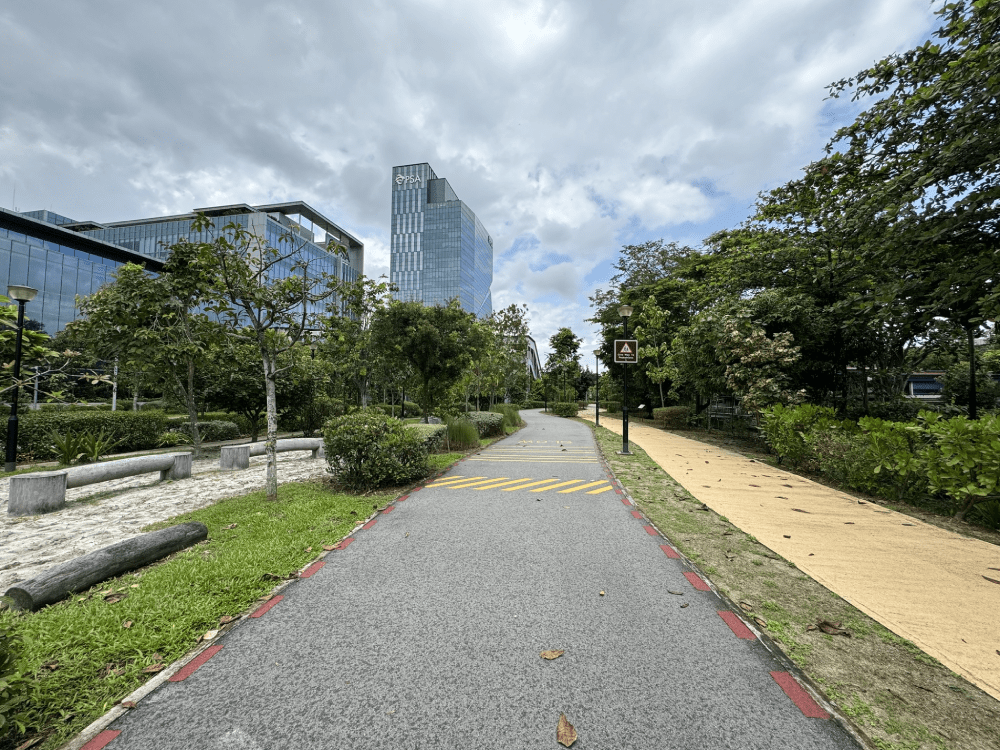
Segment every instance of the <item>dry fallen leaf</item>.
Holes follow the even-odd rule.
[[[567,719],[565,714],[561,714],[557,727],[557,742],[565,747],[570,747],[578,738],[576,730],[573,726]]]
[[[338,547],[335,545],[322,545],[323,549],[327,551],[331,551],[336,549]]]
[[[566,652],[563,650],[548,650],[540,652],[541,658],[548,660],[553,660],[561,656]]]
[[[685,603],[680,605],[681,608],[686,608],[690,605],[687,603]]]
[[[603,590],[599,592],[600,597],[601,596],[605,596],[605,591],[604,592]]]
[[[137,704],[133,701],[123,701],[119,704],[123,707],[129,709],[136,708]]]
[[[205,634],[201,636],[201,640],[207,641],[215,638],[218,634],[218,630],[213,629],[212,630],[208,630]]]
[[[988,581],[992,582],[996,584],[1000,584],[1000,581],[997,580],[986,576],[981,576],[984,578]]]
[[[801,509],[795,508],[791,509],[796,512],[805,513],[809,513],[811,512],[807,511]]]
[[[32,739],[28,740],[17,747],[15,750],[27,750],[40,742],[45,739],[46,735],[38,735]]]
[[[59,668],[60,664],[59,664],[58,660],[51,660],[43,663],[41,666],[50,670],[54,671]]]
[[[747,602],[741,601],[740,600],[739,605],[744,611],[748,611],[748,612],[753,610],[753,605]]]
[[[105,601],[110,604],[113,604],[121,601],[127,597],[123,594],[117,594],[105,597]]]
[[[159,661],[163,661],[163,657],[157,652],[155,652],[152,656],[152,660],[159,662]]]
[[[161,663],[155,663],[150,665],[149,665],[142,670],[143,673],[148,673],[152,674],[163,670],[166,665]]]
[[[239,615],[235,616],[225,615],[220,618],[220,624],[227,624],[236,620],[239,619]]]
[[[126,629],[127,629],[131,628],[134,623],[130,620],[122,622],[122,627]]]
[[[761,628],[767,628],[767,622],[763,618],[757,617],[752,618],[756,624]]]
[[[833,623],[825,620],[817,622],[817,627],[823,632],[830,635],[843,635],[847,637],[851,637],[851,634],[847,631],[842,629],[840,622]]]
[[[305,552],[307,552],[307,553],[312,551],[312,546],[310,546],[305,549]]]
[[[233,523],[228,525],[222,527],[222,528],[227,530],[236,528],[237,527],[237,523]]]
[[[789,535],[783,535],[783,538],[789,539],[792,537]]]
[[[140,586],[140,584],[132,584],[131,583],[130,588],[139,588]]]
[[[683,592],[679,592],[671,590],[668,590],[668,593],[673,595],[684,596]]]

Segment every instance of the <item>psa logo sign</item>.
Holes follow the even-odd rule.
[[[402,185],[404,184],[421,182],[421,177],[417,175],[404,176],[400,174],[395,177],[395,181],[397,185]]]

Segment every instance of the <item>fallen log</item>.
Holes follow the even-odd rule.
[[[13,609],[34,611],[60,600],[71,594],[87,589],[95,584],[149,564],[207,538],[207,527],[202,523],[190,522],[147,533],[84,555],[57,566],[32,579],[21,582],[7,590],[6,596],[11,598]]]

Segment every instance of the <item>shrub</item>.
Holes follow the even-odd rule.
[[[14,634],[8,632],[0,624],[0,741],[13,734],[16,726],[17,732],[24,732],[25,728],[26,714],[18,710],[28,702],[28,679],[16,670],[17,648],[19,644]]]
[[[449,418],[446,425],[449,446],[453,449],[469,449],[479,447],[479,433],[475,423],[464,417]]]
[[[503,427],[504,419],[503,415],[492,412],[472,411],[465,416],[476,426],[480,437],[488,437],[503,434]]]
[[[565,417],[576,417],[580,409],[576,402],[558,402],[550,405],[550,411],[558,416]]]
[[[621,402],[616,401],[612,401],[602,402],[601,406],[603,411],[611,413],[617,412],[621,412],[622,408]]]
[[[883,493],[886,476],[878,471],[879,462],[872,449],[870,436],[859,431],[856,424],[850,421],[842,423],[831,422],[819,428],[815,427],[804,436],[805,443],[818,463],[822,473],[832,479],[853,489],[873,495]]]
[[[901,397],[882,403],[870,403],[867,415],[861,404],[854,404],[846,411],[846,418],[856,420],[866,416],[893,422],[909,422],[915,420],[919,412],[925,405],[914,399]]]
[[[692,409],[687,406],[672,406],[674,407],[653,408],[653,418],[657,426],[669,429],[682,429],[688,426],[688,420],[692,413]]]
[[[65,435],[71,431],[79,435],[88,432],[96,435],[103,430],[110,440],[117,441],[118,451],[125,452],[158,447],[160,435],[165,431],[167,422],[164,413],[155,411],[143,412],[119,411],[30,411],[19,418],[18,452],[29,454],[36,460],[56,459],[57,453],[52,444],[51,433]]]
[[[209,442],[230,440],[235,439],[240,437],[241,431],[238,425],[232,421],[228,421],[214,420],[214,421],[197,422],[200,437],[203,442]],[[177,425],[174,430],[190,437],[191,431],[189,422],[184,422]]]
[[[418,436],[425,448],[429,452],[433,452],[439,449],[444,442],[447,435],[447,426],[443,424],[427,424],[418,423],[404,425],[405,429]]]
[[[243,414],[228,415],[227,419],[237,425],[240,435],[247,436],[251,436],[254,440],[261,434],[266,432],[266,415],[261,415],[254,420]]]
[[[512,431],[517,429],[521,425],[521,421],[518,409],[514,405],[508,404],[496,404],[491,411],[495,413],[499,413],[503,415],[503,427],[504,431]]]
[[[175,431],[168,431],[161,434],[159,442],[159,447],[174,447],[182,445],[191,445],[191,439],[189,435]]]
[[[793,407],[785,407],[780,403],[762,411],[762,429],[768,443],[778,456],[780,462],[787,459],[793,467],[797,467],[812,456],[804,438],[805,434],[821,420],[833,421],[835,413],[833,409],[828,407],[821,407],[811,404],[803,404]]]
[[[324,429],[325,451],[330,470],[338,481],[349,488],[357,490],[368,490],[389,485],[399,485],[426,476],[429,472],[427,452],[419,435],[412,430],[408,430],[399,421],[369,409],[361,409],[351,414],[329,419]]]
[[[1000,501],[994,500],[986,502],[982,502],[975,507],[975,515],[981,523],[989,528],[1000,530]]]

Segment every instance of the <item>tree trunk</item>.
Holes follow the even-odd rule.
[[[201,438],[198,426],[197,409],[194,394],[194,364],[193,360],[189,360],[187,364],[187,387],[185,388],[179,377],[177,380],[178,386],[185,399],[190,424],[193,449],[193,458],[200,458],[202,453],[201,444]]]
[[[975,421],[978,417],[977,390],[976,373],[976,364],[974,338],[975,328],[970,326],[967,330],[969,363],[970,368],[969,389],[969,417]],[[964,516],[964,509],[962,513]]]
[[[429,410],[430,406],[429,401],[429,378],[425,377],[423,381],[422,394],[422,402],[421,407],[424,424],[429,423]]]
[[[665,397],[664,397],[662,381],[658,384],[659,388],[660,395],[661,401],[661,408],[665,408]]]
[[[862,393],[863,407],[865,415],[869,415],[869,402],[868,385],[867,366],[866,362],[862,362],[861,370],[862,380]]]
[[[141,381],[141,373],[136,373],[134,386],[133,391],[133,404],[132,411],[136,413],[139,409],[138,403]]]
[[[6,595],[12,598],[15,609],[35,611],[43,606],[56,602],[73,593],[84,590],[100,582],[146,565],[207,538],[207,528],[203,523],[191,522],[144,534],[84,555],[49,569],[35,578],[22,582],[7,590]]]
[[[265,487],[267,500],[274,502],[278,501],[277,486],[276,453],[277,431],[275,372],[275,363],[261,341],[262,358],[265,376],[267,413],[267,432],[265,445],[266,467]]]

